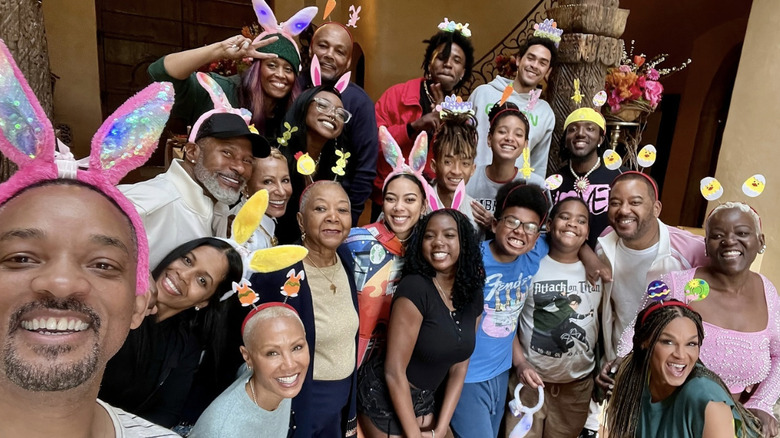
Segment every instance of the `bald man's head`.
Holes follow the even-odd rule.
[[[335,81],[346,72],[350,69],[353,42],[351,36],[345,27],[336,23],[326,23],[317,29],[312,38],[310,49],[309,57],[317,56],[321,65],[322,79],[325,81]]]

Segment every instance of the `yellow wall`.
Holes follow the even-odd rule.
[[[97,37],[95,4],[94,0],[58,0],[42,2],[49,50],[50,71],[61,78],[56,82],[54,93],[54,114],[55,122],[68,124],[71,128],[75,155],[79,157],[88,155],[90,140],[102,122],[97,46]]]
[[[366,73],[365,90],[375,100],[390,86],[422,75],[421,65],[425,48],[422,41],[430,37],[438,30],[436,26],[446,17],[452,21],[468,22],[477,59],[495,45],[527,14],[536,1],[528,0],[491,0],[488,7],[479,7],[471,0],[364,0],[358,1],[339,0],[330,18],[345,24],[349,18],[349,6],[353,4],[362,6],[357,28],[351,30],[356,41],[362,47],[366,57]],[[321,9],[314,23],[322,23],[322,14],[326,1],[277,0],[275,4],[277,19],[284,21],[304,6],[315,5]],[[468,11],[459,13],[454,11]]]
[[[754,0],[750,16],[732,98],[728,120],[725,128],[716,176],[725,188],[724,199],[748,200],[741,192],[741,184],[754,173],[762,173],[768,178],[765,194],[748,201],[761,214],[767,247],[763,260],[761,271],[777,285],[780,280],[780,273],[776,271],[780,263],[780,205],[777,201],[780,197],[780,181],[777,171],[780,160],[778,156],[778,139],[780,135],[780,124],[777,119],[780,114],[780,58],[770,55],[780,53],[780,11],[775,0]]]

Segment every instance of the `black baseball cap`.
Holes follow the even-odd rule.
[[[242,117],[236,114],[230,113],[216,113],[203,121],[195,138],[195,142],[205,137],[212,137],[221,139],[239,137],[245,137],[250,140],[252,147],[252,153],[255,158],[264,158],[269,156],[270,152],[270,144],[264,137],[251,131]]]

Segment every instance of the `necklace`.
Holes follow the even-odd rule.
[[[572,166],[571,161],[569,161],[569,168],[571,173],[575,179],[574,185],[574,189],[580,196],[584,193],[590,185],[590,180],[589,182],[588,176],[599,167],[601,161],[597,160],[594,166],[586,173],[582,176],[578,176],[574,170]]]
[[[268,238],[271,243],[271,246],[274,247],[278,245],[278,240],[276,236],[272,236],[260,223],[259,227]]]
[[[428,89],[427,80],[424,80],[423,83],[425,93],[428,99],[432,109],[434,108],[435,104],[435,102],[431,94]]]
[[[333,275],[329,276],[318,266],[313,261],[308,255],[305,259],[308,259],[312,266],[317,269],[318,272],[330,282],[330,289],[335,296],[337,288],[333,280],[333,276],[337,273],[334,269]],[[338,258],[336,258],[336,261],[333,266],[336,266],[338,263]]]
[[[443,290],[434,276],[433,281],[436,288],[446,306],[447,299],[446,298],[446,294],[444,294]],[[456,317],[456,310],[449,311],[449,306],[448,310],[452,320],[455,322],[457,330],[461,332],[460,321]],[[451,302],[451,297],[450,300]]]

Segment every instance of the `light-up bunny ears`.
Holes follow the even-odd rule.
[[[400,147],[384,125],[379,128],[379,139],[385,160],[392,166],[393,170],[384,180],[383,187],[385,187],[390,179],[399,174],[404,173],[412,175],[418,179],[425,188],[428,184],[423,175],[428,149],[428,135],[424,130],[418,135],[410,152],[409,157],[409,163],[407,164]]]
[[[212,77],[205,73],[201,72],[197,72],[196,77],[201,86],[207,91],[213,102],[214,109],[208,111],[201,115],[191,129],[188,140],[190,142],[195,142],[198,133],[203,122],[213,115],[219,113],[226,113],[235,114],[243,118],[248,125],[252,117],[252,112],[243,108],[233,108],[221,87],[216,83]]]
[[[245,245],[259,226],[267,208],[269,199],[267,190],[263,189],[255,193],[244,205],[236,215],[233,221],[231,239],[225,239],[241,254],[243,265],[243,279],[241,283],[233,283],[233,289],[222,296],[219,301],[223,301],[236,293],[245,294],[250,284],[245,280],[251,272],[267,273],[277,271],[294,264],[304,259],[308,253],[308,249],[298,245],[281,245],[269,248],[255,250],[250,252]]]
[[[25,187],[44,181],[65,178],[75,179],[95,188],[116,202],[131,222],[137,239],[138,255],[136,293],[141,295],[147,291],[149,273],[148,260],[148,244],[142,221],[133,205],[115,186],[129,171],[143,164],[155,149],[168,118],[174,98],[173,85],[164,82],[151,84],[119,107],[102,125],[93,138],[87,168],[82,171],[70,152],[64,150],[59,155],[55,150],[56,141],[52,126],[35,96],[14,61],[4,42],[0,39],[0,151],[19,166],[19,170],[7,181],[0,185],[0,206]]]
[[[253,42],[256,43],[265,38],[266,36],[279,33],[291,42],[294,46],[300,61],[300,51],[295,41],[294,37],[298,35],[308,27],[318,12],[318,8],[314,6],[307,7],[294,14],[288,21],[281,23],[278,22],[272,10],[264,0],[253,0],[253,6],[259,23],[262,27],[264,31],[255,38]]]
[[[318,86],[322,85],[321,72],[320,62],[315,54],[311,62],[310,70],[312,82],[314,86]],[[352,73],[348,71],[338,79],[334,87],[339,93],[343,93],[346,89],[349,84],[351,74]]]

